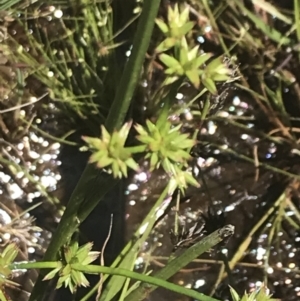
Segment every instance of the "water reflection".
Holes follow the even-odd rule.
[[[240,242],[251,229],[267,211],[278,198],[286,186],[277,183],[284,184],[282,179],[278,181],[272,172],[260,170],[257,179],[257,169],[254,163],[247,164],[234,155],[224,155],[222,150],[233,149],[252,157],[253,144],[257,145],[256,155],[258,160],[271,160],[277,157],[281,149],[277,142],[264,140],[253,131],[257,129],[257,122],[253,122],[254,104],[250,100],[235,94],[218,115],[219,119],[211,120],[204,124],[198,139],[207,143],[199,152],[199,156],[194,160],[193,171],[202,185],[199,190],[191,188],[187,193],[191,197],[180,205],[180,215],[188,224],[192,224],[200,211],[206,211],[209,206],[216,206],[226,213],[226,222],[234,224],[237,230],[235,236],[221,252],[227,256],[230,261],[235,253]],[[300,239],[289,235],[296,232],[292,229],[281,228],[279,224],[284,223],[285,217],[294,217],[296,213],[284,204],[283,198],[280,204],[285,208],[282,212],[275,209],[260,229],[255,231],[249,238],[250,243],[233,269],[231,277],[235,287],[242,290],[246,287],[253,290],[260,286],[264,280],[270,288],[272,293],[279,297],[285,292],[289,295],[289,300],[297,300],[299,293],[299,270],[296,263],[295,258],[299,257],[299,249],[293,247],[293,241]],[[192,277],[188,277],[182,272],[172,280],[187,287],[193,287],[205,293],[209,293],[211,288],[214,284],[222,263],[219,253],[206,254],[194,263],[190,264],[187,268],[195,269]],[[156,227],[140,255],[143,259],[152,261],[151,269],[156,270],[166,262],[159,258],[168,258],[172,248],[167,232],[174,226],[174,211],[171,210]],[[156,200],[153,195],[155,190],[159,191],[160,177],[153,176],[146,180],[147,190],[143,185],[136,190],[129,192],[129,198],[135,200],[134,206],[128,209],[129,215],[128,222],[137,220],[132,217],[148,211],[142,203],[152,203]],[[227,287],[228,278],[224,277],[222,282],[218,284],[214,295],[228,301],[229,295]],[[233,126],[230,121],[236,117],[241,118],[245,116],[246,120],[238,119],[242,127]],[[154,300],[164,300],[165,293],[153,293]],[[180,118],[185,118],[184,122],[189,126],[194,119],[182,114]],[[279,218],[277,214],[282,214],[281,222],[277,223],[278,231],[274,227],[274,221]],[[209,269],[209,273],[197,270],[199,268]],[[145,267],[140,259],[138,269]],[[211,143],[218,144],[218,148],[212,147]],[[143,190],[143,202],[139,201]],[[183,101],[184,97],[179,96],[178,101]],[[174,121],[178,120],[179,116],[173,116]],[[206,185],[202,183],[204,174]],[[246,119],[250,116],[250,122]],[[209,188],[207,192],[205,186]]]

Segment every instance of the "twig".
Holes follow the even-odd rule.
[[[49,94],[49,92],[44,93],[42,96],[41,96],[38,98],[33,97],[35,98],[31,101],[20,105],[19,105],[8,108],[9,109],[0,110],[0,114],[6,113],[14,110],[19,109],[26,106],[31,105],[39,101]]]
[[[222,261],[220,269],[216,280],[210,292],[209,293],[210,296],[214,295],[214,294],[216,291],[221,281],[222,281],[225,270],[225,266],[224,261]]]
[[[107,244],[110,238],[112,229],[113,221],[113,214],[111,214],[111,218],[110,223],[108,234],[105,240],[101,251],[100,260],[100,265],[103,266],[104,266],[104,252]],[[95,299],[96,301],[99,300],[101,295],[103,283],[103,275],[101,272],[100,276],[100,280],[98,289],[96,299]]]
[[[259,176],[259,165],[258,150],[258,146],[256,145],[254,145],[253,149],[254,165],[256,170],[255,173],[255,177],[254,181],[257,182],[258,182]]]
[[[178,214],[179,216],[180,202],[180,192],[179,188],[177,192],[176,205],[175,219],[174,230],[174,234],[178,236],[178,235],[179,229],[178,231],[179,225],[179,218]]]

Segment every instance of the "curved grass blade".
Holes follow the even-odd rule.
[[[234,232],[234,226],[230,225],[227,225],[214,232],[188,249],[183,253],[169,262],[167,265],[158,272],[153,275],[156,278],[167,280],[185,266],[205,252],[209,250],[220,242],[224,239],[230,237]],[[141,286],[131,293],[125,298],[125,301],[135,301],[144,300],[148,294],[158,287],[155,285],[151,285],[144,283]]]

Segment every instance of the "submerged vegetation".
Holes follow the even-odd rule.
[[[297,261],[300,250],[299,144],[300,98],[300,1],[218,0],[166,1],[153,0],[133,1],[27,1],[0,1],[0,130],[1,134],[0,177],[0,242],[0,300],[120,300],[131,301],[149,299],[162,300],[245,301],[298,300],[300,295],[299,267]]]

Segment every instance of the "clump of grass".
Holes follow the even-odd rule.
[[[262,207],[262,212],[251,211],[255,218],[239,235],[247,237],[232,248],[226,271],[221,268],[212,290],[217,289],[218,285],[250,250],[250,242],[255,243],[265,224],[273,220],[274,224],[269,233],[268,250],[274,245],[274,235],[282,230],[282,226],[287,220],[294,229],[299,229],[298,220],[287,216],[286,211],[290,208],[298,216],[287,191],[287,184],[300,179],[293,167],[292,150],[298,151],[298,136],[297,117],[290,108],[284,93],[286,89],[299,100],[299,92],[296,85],[297,75],[293,63],[297,63],[297,45],[299,41],[299,7],[295,0],[294,11],[281,9],[268,3],[253,1],[250,8],[239,1],[224,2],[216,1],[196,1],[168,7],[167,18],[162,14],[156,22],[161,31],[152,36],[153,43],[148,47],[159,3],[153,0],[144,2],[146,13],[142,15],[135,37],[132,51],[123,74],[118,68],[115,37],[119,34],[113,30],[113,15],[109,2],[92,3],[85,1],[68,9],[63,6],[52,11],[52,6],[43,6],[38,14],[36,5],[29,6],[18,20],[18,28],[24,30],[23,43],[12,34],[7,37],[3,49],[7,58],[14,66],[25,66],[24,72],[17,67],[18,86],[6,81],[3,90],[6,94],[17,87],[18,94],[13,105],[20,107],[26,104],[26,98],[20,97],[25,82],[31,78],[41,84],[41,90],[47,90],[51,103],[73,121],[82,120],[97,137],[85,139],[93,152],[92,161],[104,171],[88,165],[73,195],[44,259],[53,261],[62,246],[67,243],[78,224],[86,218],[106,192],[114,187],[116,181],[106,174],[110,173],[119,177],[127,176],[127,167],[138,169],[138,164],[132,159],[138,152],[150,160],[151,168],[162,166],[170,182],[145,219],[146,231],[136,234],[134,238],[124,249],[112,266],[132,270],[140,247],[148,238],[154,224],[154,213],[167,195],[179,187],[184,192],[189,184],[199,184],[191,173],[186,150],[194,145],[186,142],[184,151],[178,149],[182,141],[189,136],[205,145],[209,142],[208,153],[222,167],[222,159],[238,164],[242,161],[255,170],[253,178],[256,184],[263,173],[262,168],[270,170],[274,175],[281,174],[283,195],[268,200],[269,207]],[[146,79],[143,86],[143,96],[152,122],[137,127],[143,145],[138,149],[125,146],[130,129],[121,129],[135,90],[141,78]],[[129,288],[129,281],[119,277],[125,275],[119,273],[109,281],[99,300],[109,300],[121,291],[122,300],[133,294],[137,301],[155,287],[142,285],[137,291],[131,292],[135,287]],[[267,161],[264,155],[271,146],[281,151],[285,146],[291,152],[283,157],[289,161],[283,166],[280,160]],[[69,285],[72,278],[80,278],[81,272],[70,274],[66,273],[72,263],[67,260],[67,267],[61,275]],[[44,285],[38,281],[31,299],[37,301],[44,291]],[[180,136],[179,127],[164,128],[167,119],[172,119],[172,125],[183,123],[184,134]],[[237,106],[232,104],[231,92],[243,98]],[[108,132],[102,129],[102,138],[98,138],[98,124],[104,124]],[[141,69],[147,49],[149,58],[143,73]],[[174,134],[177,145],[173,145],[165,136]],[[296,57],[284,57],[287,51],[292,52]],[[103,273],[108,271],[99,268],[91,270]],[[242,134],[246,135],[246,142],[239,139]],[[213,127],[217,128],[214,135],[209,135]],[[264,264],[269,265],[269,253]],[[197,40],[204,44],[195,47]],[[188,113],[194,116],[188,121]],[[31,122],[26,123],[34,130]],[[300,106],[296,102],[292,108]],[[47,17],[53,18],[49,23]]]

